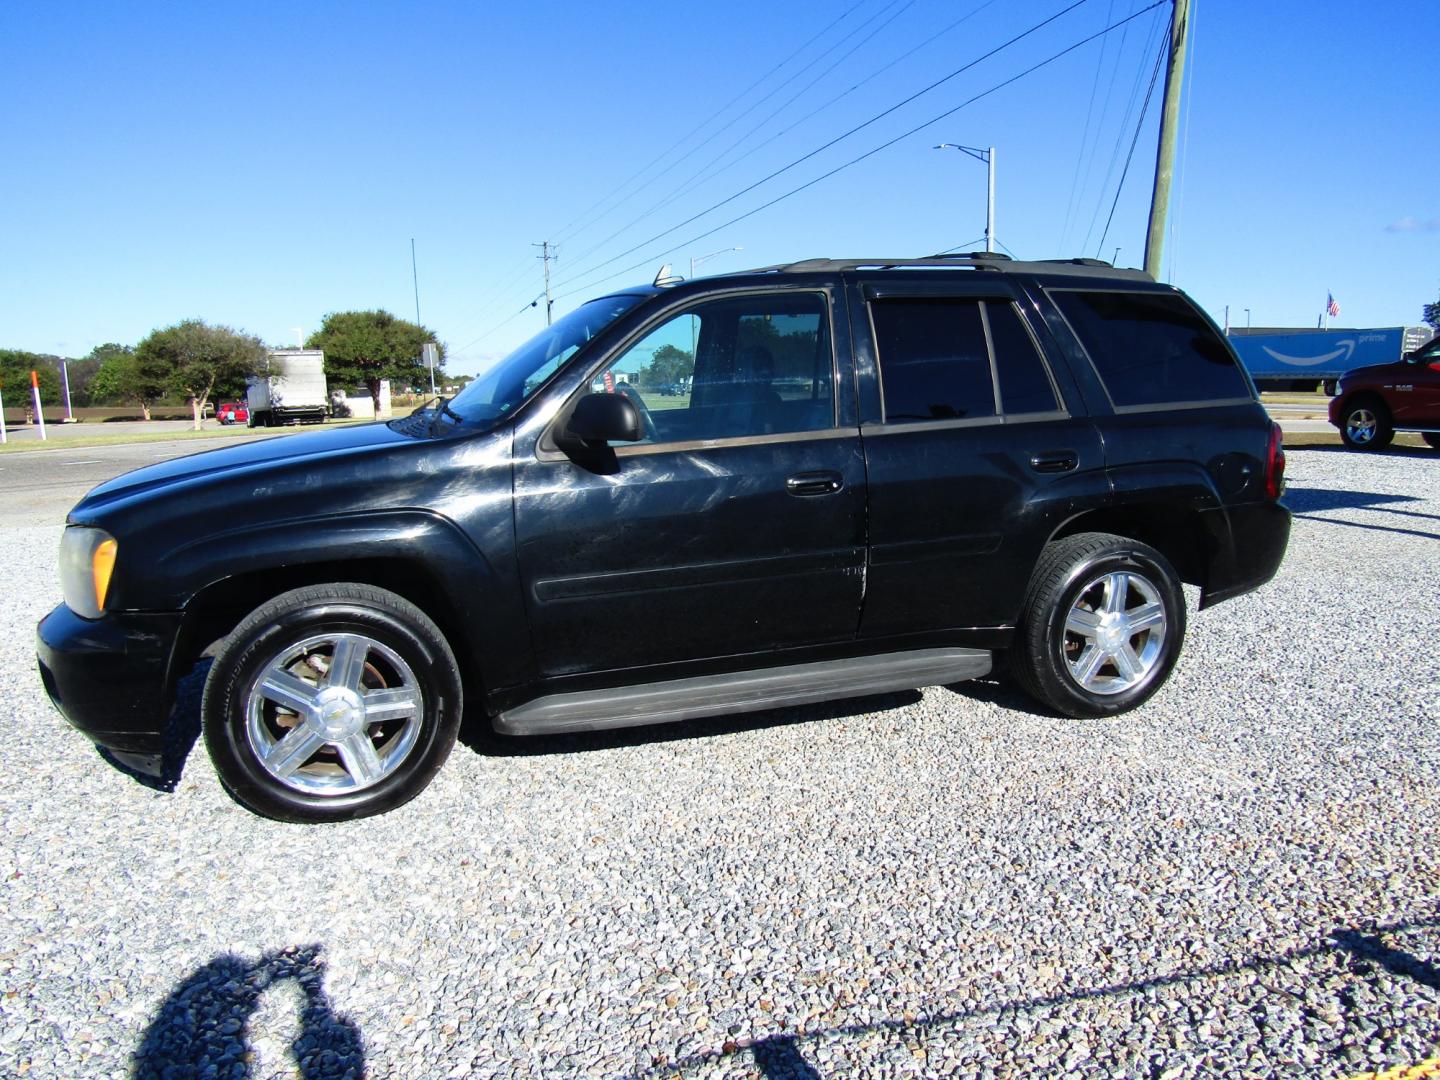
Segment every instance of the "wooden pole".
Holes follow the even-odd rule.
[[[1189,0],[1172,0],[1173,5],[1165,89],[1151,208],[1146,240],[1144,270],[1158,281],[1160,277],[1164,237],[1170,192],[1183,83],[1188,29]]]

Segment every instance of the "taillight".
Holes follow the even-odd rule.
[[[1273,501],[1279,499],[1284,492],[1284,476],[1286,461],[1283,444],[1283,434],[1279,423],[1272,422],[1271,430],[1266,453],[1265,472],[1266,496]]]

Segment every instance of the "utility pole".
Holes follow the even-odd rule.
[[[543,241],[540,245],[531,245],[542,247],[542,253],[539,257],[543,260],[544,292],[546,303],[546,314],[547,326],[552,325],[552,314],[553,300],[551,296],[549,262],[557,257],[552,252],[552,248],[548,241]]]
[[[418,275],[416,262],[415,243],[414,238],[411,238],[412,260],[412,280],[414,287],[414,292],[416,319],[417,327],[421,324],[419,297],[418,294]]]
[[[1188,32],[1189,0],[1172,0],[1172,15],[1165,87],[1150,216],[1147,231],[1144,270],[1158,281],[1161,276],[1161,264],[1179,118]]]

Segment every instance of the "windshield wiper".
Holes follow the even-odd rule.
[[[457,423],[464,423],[464,418],[449,406],[449,398],[436,397],[434,404],[435,415],[430,424],[430,434],[435,434],[436,425],[441,416],[448,415]]]

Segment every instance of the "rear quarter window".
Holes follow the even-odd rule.
[[[1250,387],[1223,340],[1190,303],[1178,295],[1136,292],[1055,290],[1049,293],[1085,349],[1116,408],[1252,399]]]

